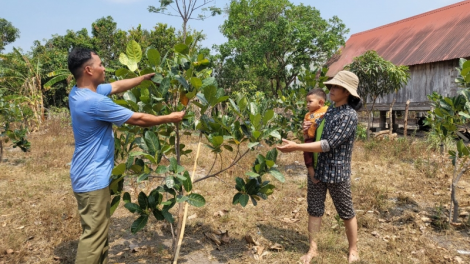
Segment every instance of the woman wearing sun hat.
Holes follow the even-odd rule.
[[[348,71],[340,71],[333,78],[325,83],[330,91],[329,96],[334,103],[334,107],[329,107],[324,117],[325,123],[321,140],[316,142],[299,144],[283,139],[284,145],[276,147],[282,152],[302,151],[320,153],[318,157],[318,164],[315,170],[315,176],[313,180],[308,177],[308,192],[307,196],[309,219],[308,226],[310,245],[308,253],[301,258],[301,263],[310,263],[311,259],[318,255],[316,242],[314,240],[314,234],[320,231],[321,219],[324,213],[324,203],[328,189],[340,218],[344,220],[349,246],[349,263],[359,259],[356,242],[357,238],[357,221],[352,201],[350,176],[351,172],[351,159],[357,124],[357,116],[356,112],[362,105],[357,89],[359,81],[357,76],[353,73]],[[311,124],[304,124],[308,128]]]

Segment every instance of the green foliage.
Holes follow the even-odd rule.
[[[366,127],[363,125],[359,123],[357,126],[356,133],[356,140],[361,140],[363,141],[367,139],[367,134]]]
[[[12,23],[6,20],[7,19],[0,18],[0,52],[4,51],[5,46],[13,42],[18,38],[19,38],[20,31],[11,24]]]
[[[374,102],[378,98],[397,91],[406,85],[410,76],[409,71],[407,66],[397,66],[378,55],[376,51],[371,50],[358,57],[354,58],[353,62],[345,67],[345,69],[352,71],[358,76],[359,80],[358,92],[361,97],[369,102]]]
[[[25,110],[21,103],[25,102],[25,98],[14,96],[4,96],[4,90],[0,88],[0,122],[2,125],[0,128],[0,146],[1,149],[2,147],[3,141],[11,140],[12,142],[13,148],[19,147],[23,151],[25,152],[30,150],[30,142],[26,138],[27,131],[27,127],[25,127],[23,122],[26,117],[24,113],[26,109]],[[0,152],[0,163],[2,158]],[[4,150],[2,149],[0,151]]]
[[[156,115],[163,115],[186,109],[186,116],[182,126],[188,129],[197,129],[207,140],[207,146],[217,159],[223,151],[233,152],[237,161],[262,142],[272,143],[280,139],[279,127],[273,122],[276,116],[273,110],[245,97],[230,99],[211,76],[210,62],[203,53],[198,53],[196,41],[190,42],[192,37],[188,36],[186,43],[177,43],[172,50],[162,53],[152,48],[145,50],[134,40],[129,41],[125,53],[120,54],[121,62],[126,68],[121,68],[115,71],[117,80],[130,78],[152,72],[156,73],[151,81],[143,82],[137,87],[126,92],[122,97],[116,96],[115,102],[134,111],[145,112]],[[152,214],[158,220],[175,221],[169,210],[177,203],[187,203],[193,206],[200,207],[205,205],[204,196],[192,192],[193,186],[189,173],[179,162],[180,156],[190,153],[184,144],[178,144],[181,131],[175,124],[163,124],[156,127],[142,128],[130,125],[123,125],[115,134],[115,153],[117,160],[123,160],[113,168],[113,179],[111,186],[114,195],[122,196],[128,210],[139,215],[130,231],[136,232],[144,227],[148,216]],[[275,149],[268,153],[266,157],[259,155],[250,173],[251,177],[247,182],[248,192],[242,193],[241,204],[245,204],[245,194],[255,200],[264,199],[273,192],[274,186],[261,180],[264,174],[269,174],[283,182],[285,177],[275,168],[277,153]],[[129,194],[122,194],[121,182],[123,177],[133,177],[139,182],[155,177],[164,179],[163,183],[148,194],[141,192],[137,203],[131,203]],[[219,112],[217,106],[226,102],[231,111],[227,114]],[[242,142],[247,142],[249,149],[241,154],[240,149]],[[201,117],[195,120],[193,111],[197,107]],[[161,165],[161,159],[169,160],[169,165]],[[221,172],[217,172],[204,178],[214,177]],[[166,54],[162,59],[161,54]]]
[[[303,71],[313,66],[323,66],[329,57],[336,52],[338,48],[344,44],[344,36],[347,32],[344,24],[336,16],[328,20],[321,19],[320,12],[313,7],[301,4],[295,5],[286,0],[243,0],[239,1],[231,1],[228,11],[228,18],[221,27],[221,31],[229,41],[217,47],[221,55],[218,59],[221,67],[217,69],[218,79],[229,87],[239,87],[242,81],[247,81],[252,83],[265,93],[277,97],[279,92],[289,88]]]

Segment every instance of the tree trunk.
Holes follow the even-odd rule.
[[[393,107],[396,100],[396,95],[395,95],[391,105],[390,107],[389,114],[389,138],[392,135],[393,131]]]
[[[0,163],[2,163],[3,159],[3,140],[0,136]]]
[[[451,197],[453,205],[453,209],[452,218],[451,222],[455,222],[454,223],[458,222],[459,210],[459,204],[457,199],[456,198],[456,187],[457,183],[453,183],[451,188]]]
[[[409,108],[410,100],[407,100],[406,105],[405,111],[404,124],[404,136],[406,139],[407,135],[407,128],[408,116],[408,112]]]

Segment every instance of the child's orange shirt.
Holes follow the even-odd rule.
[[[322,118],[326,112],[328,108],[328,106],[323,106],[313,112],[310,112],[306,114],[304,120],[306,121],[310,121],[313,123],[312,124],[308,130],[308,138],[313,138],[315,135],[316,130],[317,126],[316,124],[316,120]]]

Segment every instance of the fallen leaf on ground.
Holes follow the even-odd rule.
[[[283,246],[277,243],[276,243],[268,248],[271,250],[275,250],[279,252],[279,251],[283,250]]]
[[[57,261],[58,260],[62,260],[62,258],[57,256],[54,256],[53,259]]]
[[[214,233],[208,232],[203,234],[218,246],[220,246],[221,245],[221,241],[219,239]]]
[[[248,244],[252,244],[257,246],[260,244],[256,241],[255,241],[251,235],[247,234],[246,236],[245,234],[245,239]]]
[[[197,218],[197,214],[193,214],[193,215],[187,217],[188,221],[189,220]]]
[[[14,252],[15,251],[11,249],[7,249],[6,252],[8,254],[13,254]]]
[[[221,240],[221,241],[223,244],[227,244],[230,243],[230,238],[228,234],[228,231],[227,231],[222,235]]]

